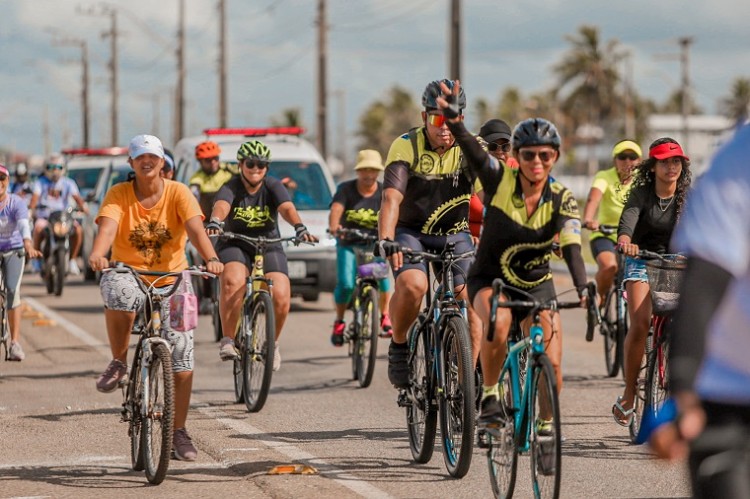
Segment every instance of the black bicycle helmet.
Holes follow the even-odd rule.
[[[512,135],[512,149],[517,150],[523,147],[542,145],[548,145],[553,147],[554,149],[559,150],[561,143],[561,138],[554,124],[547,120],[542,118],[531,118],[520,122],[515,128]]]
[[[427,85],[422,96],[422,107],[426,109],[438,109],[438,105],[436,101],[437,97],[442,96],[442,91],[440,87],[440,82],[445,83],[449,90],[453,90],[454,85],[454,81],[449,79],[445,79],[441,80],[434,80]],[[458,101],[459,109],[462,110],[466,108],[466,98],[463,87],[461,86],[458,97]]]

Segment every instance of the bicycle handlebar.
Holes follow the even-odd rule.
[[[247,236],[242,234],[230,232],[223,232],[215,235],[209,235],[210,238],[217,238],[227,240],[236,239],[252,245],[255,247],[264,246],[271,244],[286,242],[293,242],[296,246],[301,243],[313,245],[313,243],[301,240],[294,236],[269,238],[264,236]]]
[[[599,225],[598,230],[600,232],[605,235],[609,235],[616,234],[618,229],[618,226],[613,225],[609,225],[603,224],[605,225]]]
[[[341,239],[352,238],[347,240],[347,242],[355,243],[370,244],[374,243],[378,241],[377,235],[371,234],[355,228],[341,228],[337,230],[336,234],[331,234],[335,237]]]
[[[454,243],[449,243],[443,251],[438,254],[422,251],[416,251],[407,247],[402,247],[401,249],[405,259],[408,259],[410,263],[419,263],[423,261],[430,263],[433,262],[453,262],[466,259],[474,256],[475,252],[473,249],[460,254],[453,253],[455,245]]]

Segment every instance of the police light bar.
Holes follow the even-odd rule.
[[[304,134],[306,130],[301,127],[267,127],[263,128],[210,128],[204,130],[204,134],[209,136],[226,135],[262,136],[275,134],[278,135],[293,135],[298,136]]]
[[[110,147],[108,148],[104,148],[92,149],[88,148],[66,149],[61,151],[63,155],[68,155],[70,156],[75,155],[98,156],[111,156],[128,155],[128,149],[124,147]]]

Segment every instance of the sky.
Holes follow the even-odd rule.
[[[150,132],[161,137],[168,148],[175,144],[172,121],[176,66],[177,0],[136,0],[101,2],[83,0],[1,0],[0,35],[0,148],[30,154],[80,145],[82,137],[80,101],[81,83],[80,48],[59,44],[64,39],[86,40],[90,55],[91,145],[110,146],[109,39],[101,35],[109,29],[110,18],[82,13],[107,6],[118,10],[119,46],[119,143],[124,146],[133,135]],[[555,86],[552,68],[570,46],[565,35],[575,35],[582,24],[598,26],[603,40],[615,39],[632,54],[633,80],[637,93],[661,103],[681,84],[678,37],[693,36],[689,65],[693,96],[706,112],[716,112],[718,100],[729,95],[733,80],[750,76],[750,3],[746,0],[678,0],[610,2],[599,0],[464,0],[462,81],[471,108],[472,100],[481,97],[496,103],[503,88],[516,85],[525,95]],[[328,0],[329,151],[336,152],[345,146],[349,160],[353,160],[359,116],[374,100],[383,99],[390,88],[397,84],[419,98],[427,82],[447,76],[449,0]],[[299,107],[310,135],[314,134],[316,105],[316,0],[226,0],[228,10],[229,126],[266,126],[285,109]],[[218,124],[218,13],[216,0],[186,0],[186,137]],[[45,142],[45,117],[50,129]]]

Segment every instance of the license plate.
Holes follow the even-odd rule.
[[[288,261],[288,277],[291,279],[301,279],[307,277],[306,265],[306,261]]]

